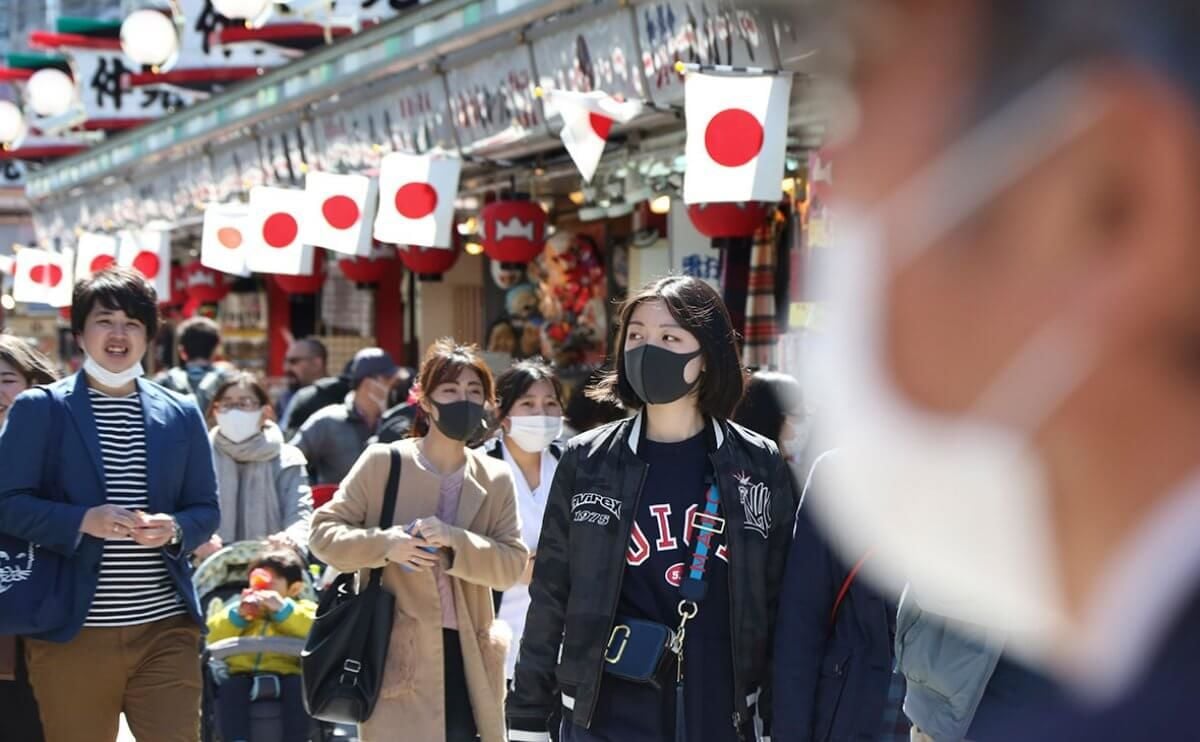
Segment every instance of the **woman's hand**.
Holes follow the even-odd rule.
[[[414,571],[424,571],[440,564],[440,554],[424,551],[433,544],[421,538],[409,535],[400,527],[393,527],[386,532],[393,543],[385,556],[388,561],[402,566]]]
[[[418,519],[413,525],[415,533],[431,545],[441,548],[449,548],[451,544],[451,535],[450,526],[436,517]]]
[[[525,569],[523,571],[521,576],[518,581],[518,584],[530,585],[532,581],[536,552],[531,552],[528,559]]]

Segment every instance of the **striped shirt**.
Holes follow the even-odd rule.
[[[162,549],[137,545],[129,536],[105,540],[97,589],[84,625],[90,627],[113,627],[143,624],[186,613],[185,607],[167,570]],[[133,511],[147,512],[149,508],[144,419],[140,399],[136,393],[123,397],[111,397],[89,388],[89,394],[102,454],[107,503]]]

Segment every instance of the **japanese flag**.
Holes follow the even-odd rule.
[[[591,182],[603,155],[611,129],[615,123],[625,124],[637,117],[644,107],[640,101],[620,101],[600,91],[585,93],[547,89],[545,96],[547,104],[562,116],[564,124],[560,137],[585,182]]]
[[[132,268],[140,273],[153,285],[158,297],[169,297],[171,291],[170,268],[170,233],[164,230],[141,229],[123,231],[118,234],[119,246],[118,263],[123,266]]]
[[[790,75],[749,76],[694,73],[688,73],[685,91],[687,130],[686,156],[687,168],[684,181],[684,199],[686,203],[773,202],[781,198],[786,156],[786,141],[791,83]]]
[[[75,279],[85,279],[117,263],[118,241],[116,237],[92,232],[84,232],[79,236],[76,253]]]
[[[248,276],[249,272],[246,266],[247,244],[246,235],[249,213],[249,208],[246,204],[238,202],[212,203],[207,205],[204,212],[201,242],[201,262],[203,266],[228,274],[239,276]]]
[[[308,218],[304,221],[300,239],[305,243],[351,256],[365,256],[370,254],[372,243],[371,223],[374,216],[377,187],[373,179],[363,175],[344,175],[310,171],[306,174],[305,193],[305,212]]]
[[[379,206],[374,225],[374,238],[382,242],[444,248],[450,248],[455,202],[463,163],[459,158],[446,156],[420,156],[393,152],[384,157],[381,164],[379,183]]]
[[[314,248],[304,243],[301,237],[306,217],[305,196],[302,190],[264,186],[256,186],[250,190],[248,217],[246,231],[246,267],[253,272],[284,275],[311,275],[314,269]]]
[[[71,263],[74,254],[68,250],[61,254],[53,253],[44,249],[26,247],[20,250],[15,259],[13,297],[16,301],[25,303],[50,304],[55,307],[70,306],[73,289]]]

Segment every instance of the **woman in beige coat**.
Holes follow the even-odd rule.
[[[378,528],[390,463],[390,446],[372,445],[359,459],[332,500],[313,514],[311,536],[312,553],[341,572],[384,567],[383,586],[396,597],[396,611],[379,703],[359,732],[364,742],[406,740],[425,742],[504,742],[505,659],[509,641],[507,628],[495,620],[491,591],[508,589],[519,579],[529,554],[521,539],[514,484],[506,464],[464,446],[482,423],[484,404],[493,400],[493,380],[487,367],[474,349],[441,339],[427,352],[419,375],[421,415],[413,438],[396,443],[403,461],[392,528]]]

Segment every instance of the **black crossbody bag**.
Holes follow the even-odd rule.
[[[315,620],[301,656],[302,679],[305,706],[310,716],[323,721],[343,723],[360,723],[369,720],[378,699],[394,615],[394,596],[381,588],[382,567],[371,570],[369,582],[356,594],[354,588],[355,573],[341,574],[326,590],[320,600]],[[402,460],[398,451],[392,447],[389,474],[381,512],[380,527],[384,529],[391,527],[396,501]]]

